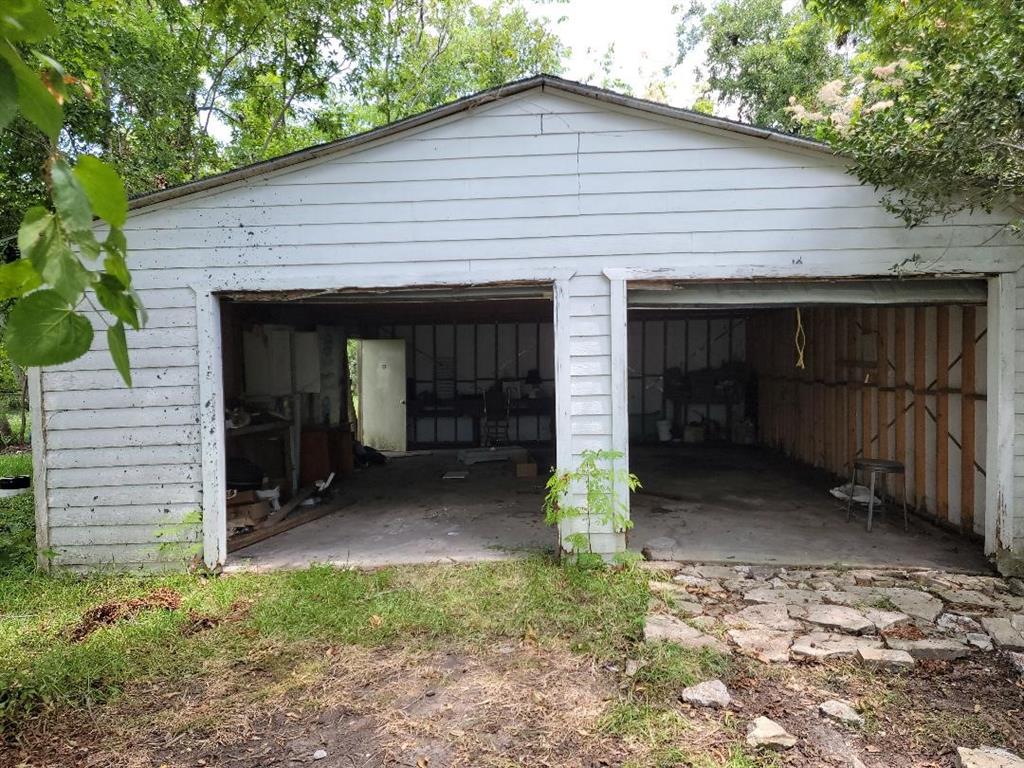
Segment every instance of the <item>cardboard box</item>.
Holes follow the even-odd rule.
[[[230,490],[227,502],[228,507],[235,506],[252,504],[261,501],[254,490],[245,490],[243,491],[236,491],[234,495],[230,497]]]
[[[516,477],[521,479],[536,478],[538,474],[537,464],[534,462],[523,462],[516,464]]]

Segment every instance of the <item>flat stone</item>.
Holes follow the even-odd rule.
[[[874,623],[866,618],[862,613],[850,607],[830,605],[809,606],[802,618],[811,623],[853,634],[861,634],[876,627]]]
[[[776,603],[795,605],[804,605],[821,603],[823,594],[810,590],[801,590],[789,588],[779,588],[761,587],[749,591],[744,594],[744,600],[749,603],[759,604]]]
[[[671,580],[676,583],[687,587],[702,588],[706,588],[710,587],[712,583],[709,579],[690,573],[677,573]]]
[[[948,574],[936,571],[919,571],[909,574],[910,580],[925,587],[932,589],[948,589],[956,586],[955,582],[950,578]]]
[[[881,582],[886,582],[885,586],[891,586],[893,579],[877,571],[862,569],[848,571],[849,578],[857,585],[864,586],[877,585]]]
[[[991,638],[985,633],[967,633],[965,636],[966,642],[971,646],[984,651],[989,651],[993,650],[993,643]]]
[[[737,630],[733,629],[728,632],[729,639],[737,645],[742,654],[752,656],[765,663],[778,662],[785,662],[789,660],[789,649],[793,642],[793,632],[763,629]]]
[[[734,566],[706,565],[699,565],[694,568],[696,574],[707,579],[723,580],[728,579],[735,579],[740,575]]]
[[[949,589],[945,590],[935,590],[935,593],[947,603],[954,606],[962,607],[988,609],[997,609],[1003,607],[1000,602],[976,590],[966,589]]]
[[[961,768],[1024,768],[1024,759],[1004,749],[992,747],[983,747],[972,749],[958,747],[956,767]]]
[[[652,573],[671,573],[679,570],[685,565],[678,561],[652,558],[638,562],[636,567],[645,572]],[[651,541],[658,541],[656,539]]]
[[[651,581],[648,586],[651,592],[669,600],[674,611],[684,616],[694,616],[701,615],[704,611],[703,606],[694,600],[692,596],[683,585],[670,582]]]
[[[916,663],[912,655],[904,650],[898,650],[883,648],[859,648],[857,652],[857,658],[863,666],[874,669],[884,669],[896,671],[914,667]]]
[[[960,658],[969,654],[970,650],[969,646],[952,639],[939,638],[928,638],[916,640],[890,638],[885,641],[890,649],[906,651],[917,660],[937,660],[948,661]]]
[[[1012,620],[1008,617],[992,617],[982,617],[981,623],[986,633],[990,635],[996,647],[1007,650],[1018,651],[1024,651],[1024,635],[1014,627]]]
[[[730,654],[731,650],[725,643],[693,627],[676,617],[664,614],[648,614],[644,630],[644,638],[648,641],[661,640],[671,642],[684,647],[695,648],[710,648],[724,654]]]
[[[819,705],[819,712],[825,717],[831,720],[847,725],[859,725],[864,722],[864,718],[848,703],[838,700],[829,700]]]
[[[326,759],[328,757],[328,753],[322,749],[318,749],[313,753],[312,758],[315,761]]]
[[[832,633],[818,632],[807,634],[796,639],[790,649],[790,653],[795,657],[813,660],[822,660],[840,657],[849,657],[854,655],[862,648],[882,648],[882,643],[878,640]]]
[[[836,591],[836,585],[831,581],[819,578],[815,578],[807,582],[809,587],[817,591]]]
[[[731,696],[725,685],[720,680],[712,680],[688,687],[681,692],[680,699],[695,706],[713,708],[723,708],[728,707],[732,700]]]
[[[747,732],[746,740],[749,745],[756,747],[761,746],[778,750],[789,749],[797,744],[797,739],[777,723],[766,717],[762,716],[755,719],[750,725]]]
[[[910,616],[901,612],[887,611],[869,608],[863,610],[863,614],[874,626],[879,631],[883,632],[898,626],[909,624],[912,620]]]
[[[779,603],[766,603],[747,606],[734,614],[726,615],[725,620],[727,624],[740,628],[748,627],[763,628],[784,631],[799,630],[803,625],[791,618],[787,606]]]
[[[1024,653],[1011,652],[1007,652],[1007,656],[1011,664],[1020,675],[1024,679]]]
[[[1024,597],[1024,579],[1020,578],[1010,578],[1006,580],[1006,584],[1011,594],[1020,597]]]
[[[928,593],[917,590],[896,587],[881,590],[882,594],[889,599],[898,610],[911,616],[930,622],[934,622],[944,608],[942,601]]]
[[[951,613],[945,613],[940,616],[936,622],[936,626],[944,631],[963,634],[981,632],[982,626],[972,618],[961,614]]]

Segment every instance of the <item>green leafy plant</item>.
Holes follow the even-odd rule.
[[[623,532],[632,527],[627,505],[619,493],[624,486],[630,493],[641,487],[639,479],[625,468],[615,468],[615,462],[623,458],[622,452],[589,450],[582,453],[578,467],[574,470],[553,472],[546,484],[546,495],[543,506],[546,524],[555,525],[574,519],[583,519],[587,526],[586,532],[576,532],[565,537],[563,547],[566,543],[574,554],[593,555],[591,532],[595,521],[603,528],[609,528],[615,532]],[[583,504],[572,504],[571,500],[578,490],[582,492]]]
[[[139,328],[145,323],[145,312],[132,286],[126,260],[127,242],[122,230],[128,211],[127,194],[116,170],[93,155],[81,154],[73,164],[60,152],[59,141],[64,119],[64,104],[74,86],[88,96],[89,88],[67,73],[58,61],[32,47],[55,33],[53,21],[38,0],[16,0],[0,9],[0,131],[19,130],[19,118],[37,131],[46,153],[41,171],[49,194],[50,207],[35,205],[26,210],[16,236],[20,259],[0,265],[0,300],[18,299],[6,322],[6,342],[10,359],[22,366],[56,365],[78,358],[91,348],[94,335],[92,321],[79,310],[83,304],[89,305],[106,325],[107,344],[118,371],[130,386],[131,379],[125,327]],[[98,240],[94,219],[102,219],[106,226],[106,236]],[[93,301],[94,296],[106,314]]]

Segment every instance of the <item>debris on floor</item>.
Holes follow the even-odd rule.
[[[461,480],[467,478],[470,473],[466,470],[451,470],[445,472],[441,478],[445,480]]]

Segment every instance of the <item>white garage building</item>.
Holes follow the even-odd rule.
[[[255,467],[288,499],[309,495],[310,480],[338,467],[343,497],[355,436],[372,445],[373,428],[398,432],[394,465],[481,445],[499,420],[500,442],[523,446],[541,466],[571,467],[588,448],[659,457],[651,478],[666,477],[661,497],[685,505],[700,488],[671,491],[670,485],[710,454],[737,477],[756,462],[764,482],[750,515],[774,514],[765,494],[783,482],[771,473],[777,459],[812,471],[821,496],[857,457],[889,458],[906,465],[887,491],[945,532],[992,558],[1005,573],[1022,567],[1024,547],[1024,289],[1017,289],[1024,250],[997,215],[962,216],[907,231],[826,147],[796,137],[648,102],[543,75],[479,94],[377,130],[136,199],[126,228],[135,283],[151,317],[148,328],[128,335],[136,387],[124,388],[104,348],[31,378],[40,558],[70,568],[180,566],[195,546],[211,568],[229,562],[228,486]],[[376,523],[359,518],[361,505],[335,504],[337,511],[300,527],[343,538]],[[358,430],[351,435],[350,394],[369,365],[401,371],[388,386],[363,378]],[[389,345],[368,345],[361,374],[344,360],[350,339],[397,342],[405,352],[381,363]],[[823,507],[832,530],[899,543],[898,533],[867,532]],[[624,533],[590,527],[594,550],[611,554],[627,546]],[[534,480],[523,495],[539,526],[539,495]],[[502,515],[495,498],[481,497],[475,514]],[[702,529],[693,522],[672,540],[681,547]],[[423,503],[435,492],[433,467],[424,470]],[[778,507],[778,526],[809,511]],[[796,367],[796,327],[802,328],[804,368]],[[702,508],[729,511],[725,492]],[[711,481],[707,464],[691,482]],[[229,427],[226,410],[245,414]],[[499,539],[504,521],[490,519]]]

